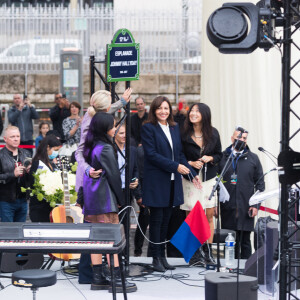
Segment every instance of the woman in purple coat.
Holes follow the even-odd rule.
[[[112,143],[112,139],[115,133],[116,129],[114,125],[114,119],[112,115],[100,112],[95,115],[91,121],[89,130],[85,142],[83,155],[87,163],[96,170],[102,169],[101,177],[95,179],[84,173],[83,188],[84,203],[83,207],[84,221],[90,223],[110,223],[119,224],[118,212],[118,208],[124,204],[123,195],[121,187],[121,183],[120,172],[118,166],[116,152]],[[103,272],[102,261],[102,254],[91,254],[91,259],[93,267],[93,277],[91,287],[92,290],[111,290],[111,284],[110,280],[106,278]],[[118,293],[122,291],[122,286],[117,255],[115,255],[116,288]],[[126,282],[126,292],[133,292],[137,290],[136,284]]]

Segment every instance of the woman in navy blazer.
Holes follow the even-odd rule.
[[[168,226],[172,211],[172,207],[183,204],[182,175],[186,175],[200,188],[200,180],[195,171],[191,168],[182,152],[181,140],[179,126],[174,122],[172,114],[172,107],[167,97],[159,96],[152,101],[147,122],[142,127],[141,135],[144,152],[144,175],[142,203],[150,209],[150,219],[149,228],[150,240],[154,243],[152,248],[153,264],[154,270],[161,272],[174,268],[167,263],[165,256],[165,242],[167,234]]]

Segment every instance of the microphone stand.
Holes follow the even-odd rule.
[[[238,137],[237,140],[234,145],[229,156],[228,157],[219,177],[217,177],[216,182],[208,199],[210,201],[215,193],[227,169],[229,163],[232,158],[233,149],[235,149],[239,140],[241,137],[243,132],[241,132]],[[220,248],[219,244],[220,240],[220,204],[219,197],[217,197],[217,205],[218,209],[217,222],[216,234],[217,248],[217,272],[220,272],[220,265],[221,267],[220,260]]]

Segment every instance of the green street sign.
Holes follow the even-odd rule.
[[[135,41],[132,35],[129,30],[125,29],[119,29],[115,34],[113,38],[112,43],[107,45],[107,59],[106,63],[107,69],[107,81],[109,82],[126,81],[139,80],[139,57],[140,59],[139,50],[139,43],[135,43]]]

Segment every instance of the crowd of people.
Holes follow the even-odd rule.
[[[254,218],[257,214],[257,206],[249,207],[249,199],[256,190],[264,191],[264,184],[262,167],[257,155],[250,150],[247,144],[248,132],[235,129],[231,138],[231,143],[223,152],[218,130],[212,126],[210,107],[203,103],[196,103],[188,107],[186,101],[181,98],[177,113],[173,113],[171,103],[167,97],[158,96],[151,103],[149,112],[146,112],[146,103],[142,97],[136,97],[135,102],[137,112],[131,118],[130,163],[130,197],[135,200],[141,210],[138,219],[141,229],[137,229],[134,239],[134,254],[140,257],[146,231],[149,225],[149,242],[148,256],[153,257],[152,266],[155,271],[162,272],[175,269],[166,259],[166,242],[179,227],[184,219],[199,200],[204,210],[210,227],[211,234],[209,240],[193,255],[190,265],[216,263],[212,253],[212,246],[214,234],[214,216],[220,213],[222,228],[236,231],[236,257],[249,258],[252,252],[250,240],[250,235],[254,228]],[[53,131],[48,122],[41,122],[39,126],[39,136],[35,139],[36,152],[31,160],[32,149],[22,149],[19,145],[34,145],[32,120],[40,117],[28,98],[23,99],[21,95],[16,94],[13,99],[14,105],[7,111],[10,125],[4,129],[4,136],[5,147],[0,150],[0,222],[25,222],[29,210],[29,218],[33,222],[50,222],[49,215],[52,208],[48,202],[22,191],[21,187],[32,187],[34,183],[34,173],[39,169],[52,172],[58,169],[56,160],[59,155],[74,155],[78,165],[76,173],[76,190],[79,196],[77,205],[82,207],[85,223],[119,223],[119,211],[124,207],[125,189],[126,125],[122,120],[115,120],[113,114],[127,104],[131,99],[132,90],[128,88],[123,94],[120,100],[112,104],[111,93],[103,90],[95,92],[90,99],[90,105],[84,116],[80,117],[81,105],[77,102],[69,103],[65,96],[60,94],[55,94],[55,106],[50,109],[49,115],[52,121]],[[111,290],[111,283],[104,270],[102,255],[81,254],[79,268],[79,283],[90,283],[93,290]],[[212,189],[228,158],[230,162],[224,174],[224,184],[229,194],[229,201],[221,204],[218,212],[217,196],[209,200]],[[117,291],[121,293],[122,287],[118,258],[114,259]],[[126,281],[126,292],[133,292],[137,290],[136,284]]]

